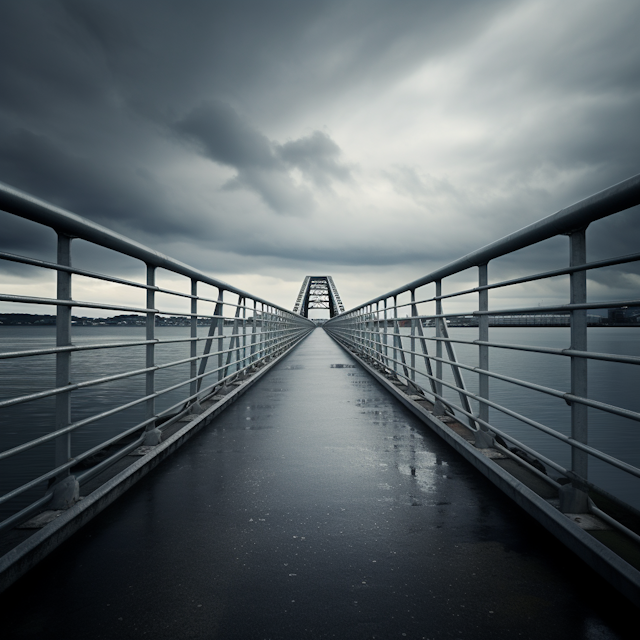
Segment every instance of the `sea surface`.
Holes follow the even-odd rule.
[[[565,357],[490,348],[490,368],[502,374],[566,392],[570,391],[570,359]],[[498,380],[490,380],[490,397],[494,402],[570,436],[570,407],[562,400]],[[591,361],[589,365],[589,393],[591,398],[640,412],[640,366]],[[640,423],[590,408],[589,413],[589,444],[640,468]],[[0,447],[3,451],[53,430],[54,398],[47,398],[0,410]],[[0,360],[0,400],[33,393],[55,386],[55,356],[48,355],[17,359]],[[72,357],[72,382],[90,380],[145,366],[145,346],[77,352]],[[77,391],[72,394],[72,420],[76,421],[144,395],[144,374]],[[566,444],[495,409],[490,410],[490,420],[493,425],[562,465],[570,467],[570,450]],[[4,493],[47,471],[53,458],[53,444],[49,443],[0,462],[0,493]],[[76,455],[144,419],[144,406],[140,405],[106,418],[75,431],[72,438],[72,454]],[[569,348],[569,329],[552,327],[490,328],[490,340],[503,343]],[[594,458],[590,458],[589,477],[591,481],[640,510],[640,481]],[[640,328],[589,328],[589,346],[592,351],[640,356]],[[16,326],[0,328],[0,352],[47,348],[55,345],[55,327]],[[101,326],[73,328],[73,344],[116,343],[144,339],[145,327]],[[157,345],[156,359],[158,363],[174,362],[189,357],[189,342]],[[189,376],[189,364],[185,363],[157,372],[156,390],[175,385]],[[42,495],[43,485],[0,507],[0,516],[4,517]],[[457,360],[474,367],[478,364],[478,348],[472,345],[455,344]],[[188,395],[188,386],[183,386],[156,400],[158,412],[179,402]],[[159,339],[189,338],[189,327],[158,327],[156,331]],[[477,339],[477,328],[450,328],[450,337],[465,340]],[[466,388],[473,393],[477,391],[477,375],[463,370]],[[447,389],[444,396],[452,402],[458,402],[458,393]],[[444,366],[444,380],[454,382],[449,367]],[[424,361],[417,357],[416,368],[425,372]],[[435,342],[427,341],[429,353],[435,355]],[[209,328],[199,327],[199,336],[205,337]],[[418,377],[417,382],[428,388],[428,380]],[[403,346],[410,349],[410,338],[403,337]],[[209,366],[217,367],[217,357],[213,357]],[[204,342],[199,342],[198,353],[202,352]],[[424,329],[428,337],[434,329]],[[223,348],[228,348],[228,334]]]

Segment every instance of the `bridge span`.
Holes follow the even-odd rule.
[[[3,638],[222,638],[226,639],[381,638],[627,638],[630,610],[602,580],[570,554],[539,525],[513,507],[509,500],[380,386],[370,375],[319,327],[212,423],[6,592],[2,607]]]
[[[346,312],[332,276],[307,276],[293,311],[242,290],[82,218],[0,184],[0,210],[26,234],[47,226],[52,246],[39,257],[0,252],[0,261],[33,285],[31,297],[7,288],[0,296],[3,325],[0,332],[0,594],[3,632],[21,638],[182,638],[636,638],[640,583],[640,342],[637,328],[592,326],[588,316],[617,317],[640,305],[634,284],[640,253],[617,255],[614,249],[640,204],[640,176],[633,177]],[[141,270],[137,277],[93,271],[74,265],[74,238],[104,249]],[[540,312],[568,318],[569,326],[539,330],[496,327],[491,318],[523,318]],[[543,251],[566,259],[542,270],[529,250]],[[329,316],[321,329],[307,316],[320,308]],[[89,299],[74,299],[72,285],[79,281]],[[554,292],[551,302],[536,302],[540,291]],[[54,309],[55,315],[23,314],[25,310]],[[56,275],[55,293],[39,284]],[[602,282],[616,283],[613,293]]]

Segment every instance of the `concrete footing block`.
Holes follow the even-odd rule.
[[[64,510],[68,509],[76,503],[79,499],[79,484],[74,476],[68,476],[53,487],[53,495],[49,506],[51,510]]]
[[[589,509],[588,504],[588,494],[585,492],[570,485],[564,485],[559,490],[559,496],[560,500],[559,507],[560,512],[567,514],[567,513],[576,514],[588,513]]]
[[[438,400],[437,399],[433,407],[433,414],[437,416],[442,416],[446,415],[446,406],[442,401]]]
[[[200,415],[203,411],[203,409],[199,401],[195,401],[189,408],[189,414]]]
[[[474,432],[474,444],[476,448],[481,449],[486,449],[494,447],[495,441],[493,435],[488,431],[481,429]]]
[[[143,446],[155,446],[161,443],[162,437],[162,432],[156,428],[145,432],[143,443]]]

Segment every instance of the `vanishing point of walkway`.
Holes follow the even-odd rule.
[[[565,549],[391,397],[319,328],[218,418],[0,597],[3,638],[91,639],[139,638],[308,639],[323,638],[530,638],[595,639],[622,638],[638,611]]]

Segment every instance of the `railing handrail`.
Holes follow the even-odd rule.
[[[577,229],[582,228],[595,221],[640,204],[640,173],[586,198],[464,256],[424,276],[361,304],[345,312],[345,314],[445,278],[470,268],[483,265],[494,259],[558,235],[568,234]]]
[[[45,416],[48,423],[26,433],[24,442],[4,441],[0,459],[10,460],[29,451],[32,466],[26,465],[27,481],[18,486],[3,481],[0,491],[0,503],[4,519],[0,518],[0,532],[16,525],[47,504],[52,509],[66,509],[78,499],[81,485],[123,459],[139,446],[156,447],[185,416],[199,415],[205,405],[219,406],[228,390],[226,385],[249,378],[274,358],[280,358],[315,328],[313,322],[290,310],[242,290],[95,223],[4,184],[0,183],[0,210],[54,230],[57,235],[57,262],[0,252],[0,260],[57,271],[55,292],[49,298],[0,293],[0,303],[56,306],[55,347],[45,343],[44,349],[17,349],[0,360],[55,353],[55,379],[43,390],[27,393],[9,390],[14,396],[1,400],[0,409],[12,422],[12,409],[22,408],[35,401],[53,400],[54,410]],[[138,328],[144,327],[145,340],[74,345],[72,341],[72,311],[74,307],[141,314]],[[138,282],[72,267],[72,242],[73,237],[141,261],[146,269],[146,282]],[[141,295],[136,307],[125,297],[96,302],[73,299],[72,283],[75,276],[113,282]],[[125,349],[143,346],[133,359],[125,359],[112,371],[90,358],[87,372],[72,380],[72,363],[77,363],[75,352],[99,349]],[[90,415],[72,415],[72,399],[91,390],[95,393],[125,381],[128,389],[90,407]],[[180,315],[191,332],[178,340],[158,339],[156,329],[158,316]],[[176,291],[158,286],[155,279],[158,267],[190,281],[190,292]],[[156,302],[159,293],[190,302],[189,310],[176,311]],[[155,348],[179,342],[185,343],[187,353]],[[79,431],[104,421],[102,427],[85,438]],[[212,286],[218,296],[198,291],[199,282]],[[201,319],[209,320],[207,337],[198,334]],[[28,504],[40,485],[45,495]],[[46,447],[53,449],[53,456],[41,457]],[[169,359],[158,359],[158,353],[170,354]],[[82,460],[86,468],[82,472],[78,465]]]
[[[256,296],[206,274],[194,268],[98,224],[85,219],[66,210],[46,202],[0,182],[0,209],[16,216],[44,225],[70,237],[82,239],[140,260],[150,266],[159,267],[178,274],[213,286],[221,290],[227,291],[289,313],[293,312],[269,301]]]

